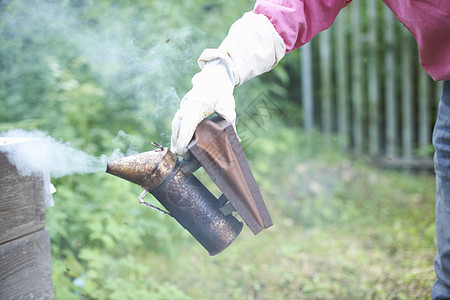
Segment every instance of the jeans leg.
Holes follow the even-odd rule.
[[[438,248],[434,263],[435,271],[437,279],[433,287],[432,294],[432,299],[450,299],[450,81],[445,81],[442,96],[439,105],[438,115],[433,134],[433,143],[435,150],[434,160],[436,175],[436,230],[437,244]]]

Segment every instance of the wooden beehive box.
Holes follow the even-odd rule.
[[[49,178],[45,171],[37,172],[27,175],[21,174],[8,158],[8,154],[19,146],[32,147],[33,143],[26,140],[12,142],[0,137],[0,299],[54,299],[53,289],[49,232],[45,228],[45,199],[49,197],[48,192]]]

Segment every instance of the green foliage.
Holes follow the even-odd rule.
[[[76,176],[59,179],[56,183],[59,191],[55,195],[57,206],[47,210],[48,228],[51,234],[53,262],[55,277],[55,289],[57,297],[63,299],[67,293],[77,291],[89,298],[100,299],[123,299],[125,295],[137,295],[149,294],[162,298],[183,295],[175,287],[158,281],[148,267],[141,261],[137,261],[137,257],[166,252],[176,255],[177,249],[167,249],[167,245],[173,244],[175,240],[182,240],[186,238],[172,219],[138,205],[137,197],[140,191],[136,187],[105,174],[94,174],[86,176]]]

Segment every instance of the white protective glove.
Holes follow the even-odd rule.
[[[198,60],[199,65],[202,70],[192,78],[193,88],[181,99],[180,107],[173,118],[172,126],[171,151],[184,156],[197,126],[203,119],[215,112],[230,122],[234,125],[236,120],[235,105],[233,94],[234,87],[238,86],[254,77],[270,70],[284,57],[286,50],[284,42],[267,17],[261,14],[256,14],[252,12],[247,12],[231,26],[228,34],[218,49],[205,49]]]
[[[235,80],[233,75],[229,73],[226,65],[222,59],[214,59],[206,64],[201,72],[197,73],[192,79],[193,88],[187,93],[181,101],[179,110],[176,113],[172,121],[172,131],[171,146],[172,152],[176,153],[180,155],[185,155],[188,145],[191,140],[197,126],[203,119],[215,112],[231,123],[235,124],[236,115],[235,110],[235,103],[233,95],[233,91],[235,84]]]

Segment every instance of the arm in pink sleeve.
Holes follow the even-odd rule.
[[[254,9],[254,13],[265,15],[271,22],[284,41],[288,52],[300,47],[310,41],[315,35],[331,26],[341,9],[349,4],[352,0],[257,0]]]

